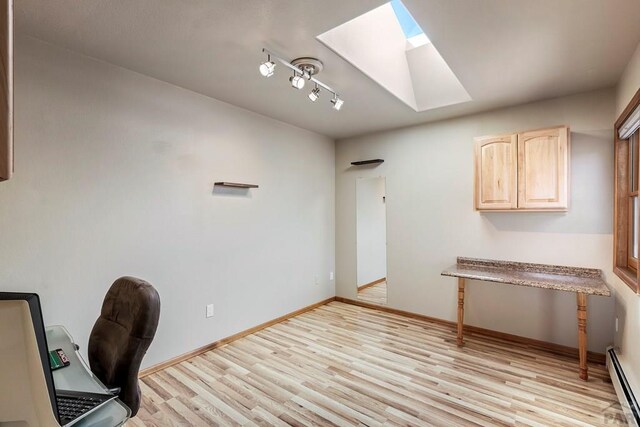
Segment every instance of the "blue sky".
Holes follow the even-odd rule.
[[[400,24],[407,39],[423,33],[423,31],[411,14],[405,6],[400,0],[391,0],[391,4],[398,20]]]

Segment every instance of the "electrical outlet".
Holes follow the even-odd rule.
[[[615,331],[618,332],[619,330],[619,320],[617,316],[615,319]]]
[[[329,274],[329,280],[334,280],[334,273],[332,270]]]
[[[209,318],[214,316],[214,305],[212,304],[208,304],[206,307],[206,318]]]

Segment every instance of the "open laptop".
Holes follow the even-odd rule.
[[[118,396],[110,394],[101,394],[76,391],[56,390],[50,365],[48,349],[39,298],[37,294],[29,293],[14,293],[0,292],[0,427],[11,426],[71,426]]]

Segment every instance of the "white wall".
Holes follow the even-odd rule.
[[[613,155],[612,130],[615,111],[614,90],[603,90],[444,121],[338,141],[336,145],[336,225],[337,295],[349,298],[355,298],[356,268],[355,181],[359,176],[386,176],[388,306],[452,321],[456,319],[456,280],[440,276],[442,270],[455,262],[457,256],[491,258],[601,268],[612,281],[612,199]],[[473,210],[473,137],[483,135],[539,128],[560,124],[571,125],[572,155],[571,160],[572,204],[569,213],[478,213]],[[465,320],[472,325],[575,347],[577,343],[576,301],[574,294],[472,281],[468,287]],[[602,352],[612,341],[614,332],[614,298],[589,297],[589,350]],[[361,158],[382,158],[386,162],[368,172],[350,169],[350,162]]]
[[[357,285],[361,286],[386,277],[386,210],[384,201],[385,193],[385,177],[380,177],[359,179],[356,184],[357,246]]]
[[[618,83],[617,88],[616,111],[616,120],[618,115],[619,116],[635,94],[640,88],[640,44],[639,44],[634,54],[627,65],[625,70]]]
[[[633,389],[636,396],[640,396],[640,295],[636,295],[630,288],[620,280],[616,280],[616,287],[619,291],[616,297],[616,316],[619,322],[619,328],[615,342],[620,360],[628,380]],[[616,119],[640,88],[640,43],[622,76],[617,88],[617,110]]]
[[[334,266],[334,142],[327,138],[87,57],[30,39],[19,39],[15,48],[15,178],[0,186],[0,289],[40,293],[46,324],[65,324],[84,350],[107,289],[118,276],[131,275],[148,280],[158,289],[163,304],[158,333],[143,364],[149,366],[334,295],[334,284],[328,280]],[[261,185],[246,194],[213,192],[214,181],[235,181]],[[215,303],[215,317],[205,320],[205,303]]]

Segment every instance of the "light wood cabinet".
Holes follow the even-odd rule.
[[[0,0],[0,182],[11,178],[13,171],[13,0]]]
[[[547,129],[522,132],[515,134],[475,138],[475,209],[483,211],[567,211],[569,204],[569,178],[570,135],[568,127],[556,127]]]
[[[556,128],[537,131],[518,133],[518,207],[525,209],[568,209],[569,159],[568,128]]]
[[[516,173],[517,157],[517,135],[504,135],[476,138],[475,154],[476,158],[476,209],[494,210],[513,209],[517,208],[517,177]]]

